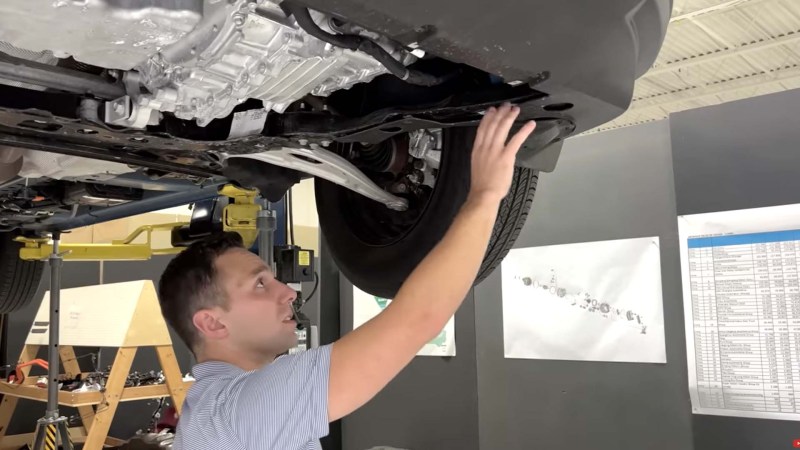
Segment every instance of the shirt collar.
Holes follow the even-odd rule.
[[[195,365],[192,369],[192,374],[195,379],[198,380],[205,378],[216,376],[223,376],[227,375],[234,376],[244,373],[245,371],[234,365],[220,361],[208,361]]]

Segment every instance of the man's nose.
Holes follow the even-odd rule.
[[[285,284],[283,284],[284,289],[285,293],[282,297],[287,304],[295,301],[297,297],[297,292],[289,286]]]

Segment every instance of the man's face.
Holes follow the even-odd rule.
[[[275,279],[270,270],[258,256],[244,249],[231,249],[216,259],[217,282],[227,295],[227,310],[220,310],[220,320],[226,327],[231,344],[244,350],[266,356],[274,357],[296,345],[296,323],[293,319],[293,312],[291,304],[296,298],[296,292],[285,284]]]

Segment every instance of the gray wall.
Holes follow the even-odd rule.
[[[800,109],[800,90],[794,90],[676,114],[671,117],[672,146],[677,196],[677,211],[679,215],[800,203]],[[695,450],[754,450],[792,448],[792,440],[800,438],[800,427],[797,422],[694,415]]]
[[[417,357],[382,391],[362,408],[342,420],[343,450],[363,450],[382,445],[414,450],[478,450],[478,404],[477,391],[474,323],[475,315],[471,294],[457,312],[455,322],[456,356],[452,358],[434,357]],[[340,298],[342,309],[342,331],[352,330],[352,285],[342,276],[340,282]]]
[[[674,114],[670,120],[672,132],[672,146],[676,184],[677,212],[681,215],[799,203],[800,197],[800,89]]]
[[[664,121],[642,126],[571,139],[566,142],[556,172],[542,175],[531,214],[515,246],[525,247],[651,236],[660,236],[662,251],[662,271],[667,364],[646,364],[504,359],[500,269],[475,289],[480,442],[480,449],[526,449],[571,450],[581,448],[605,450],[684,450],[692,447],[691,420],[686,373],[686,361],[673,178],[671,167],[669,124]]]

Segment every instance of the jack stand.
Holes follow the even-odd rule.
[[[53,242],[53,252],[49,258],[49,262],[51,270],[50,291],[50,317],[48,356],[48,389],[47,406],[45,416],[38,420],[34,443],[32,450],[56,450],[60,441],[62,450],[73,450],[73,446],[68,429],[67,417],[60,415],[58,407],[59,375],[60,354],[58,349],[59,341],[59,313],[60,303],[61,269],[63,262],[62,255],[58,253],[60,237],[60,232],[55,231],[52,236]]]

